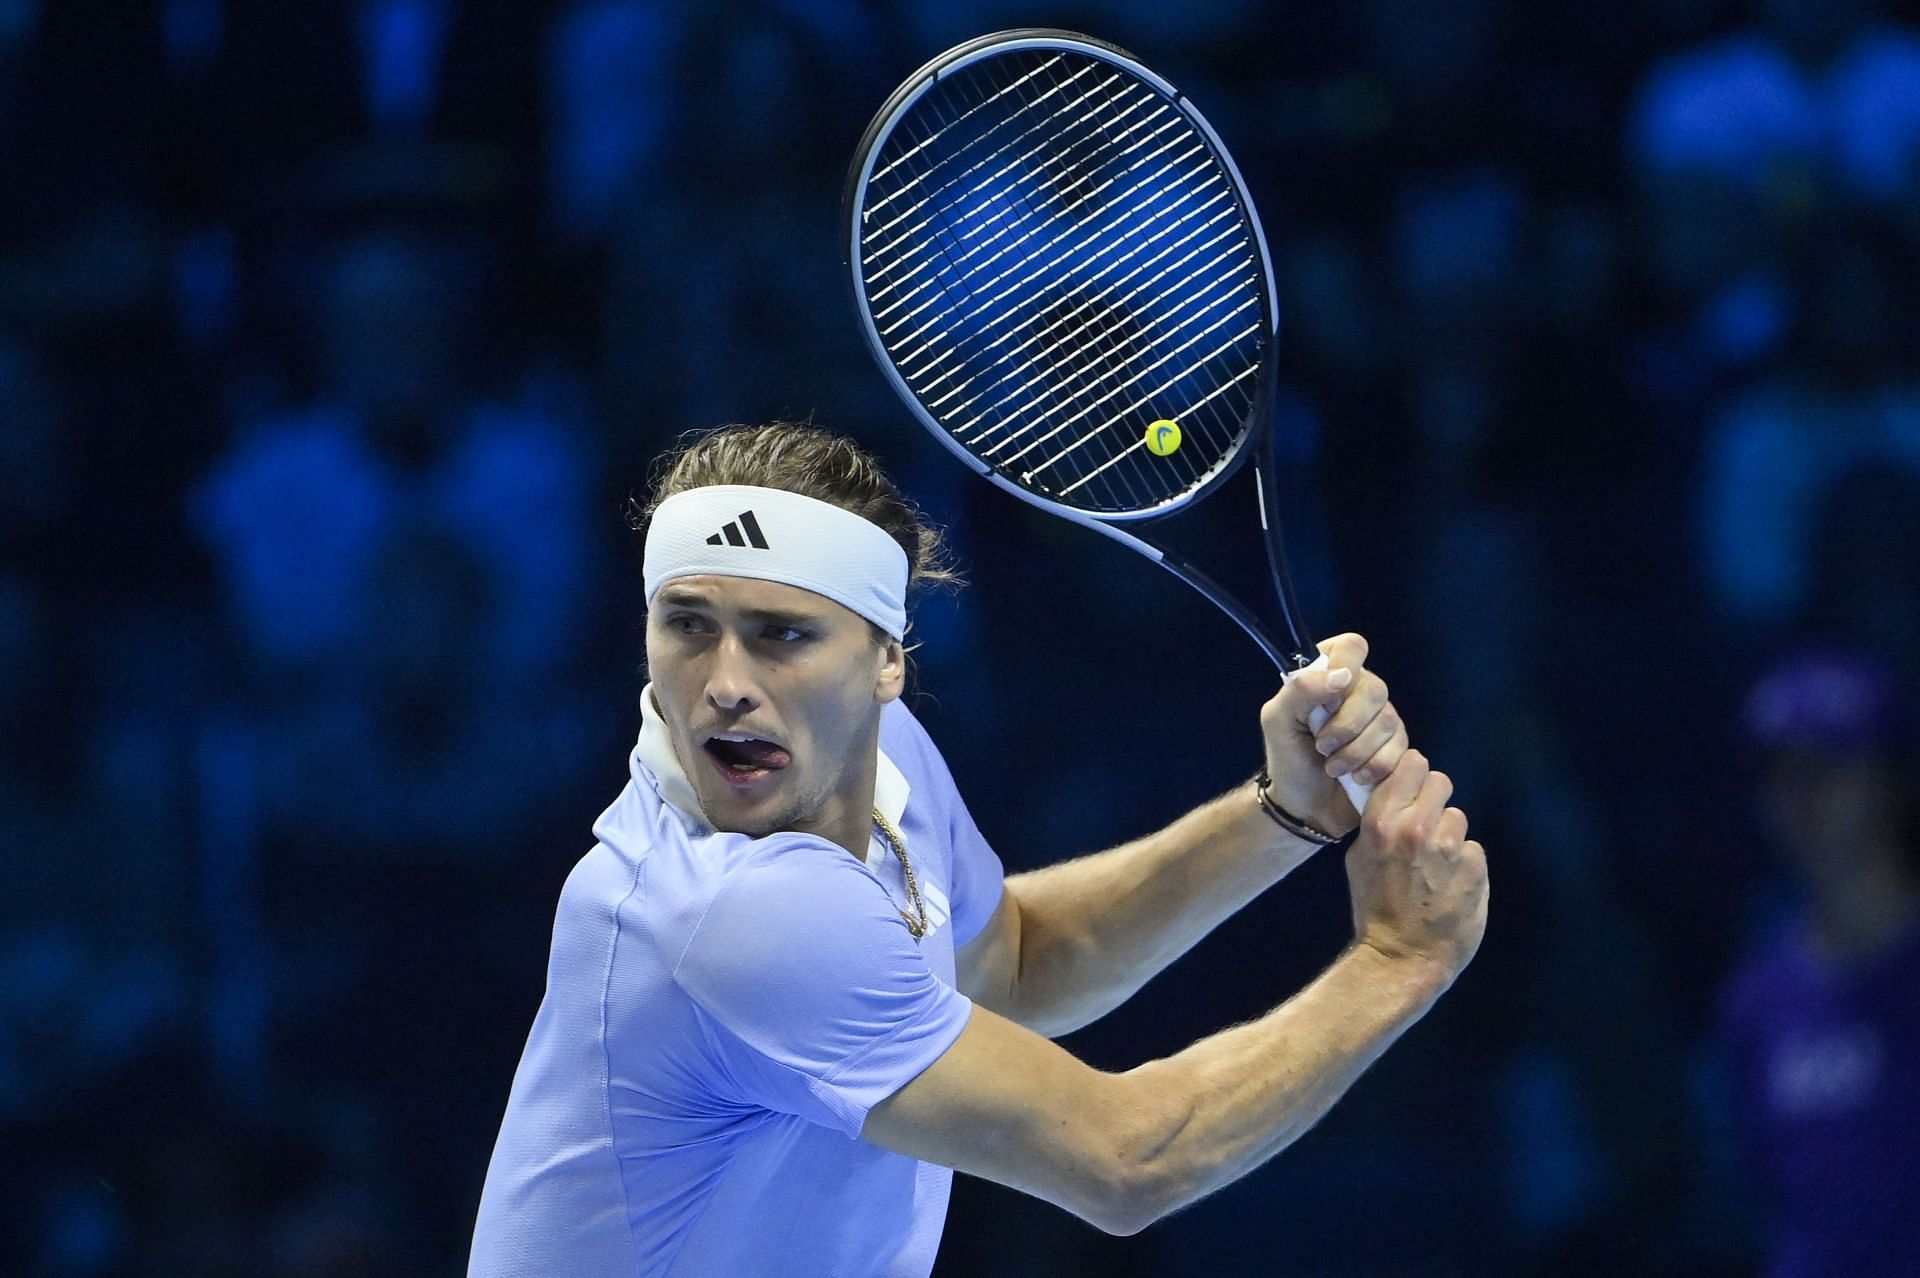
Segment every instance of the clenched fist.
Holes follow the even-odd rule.
[[[1467,837],[1468,823],[1464,811],[1447,805],[1454,787],[1446,774],[1433,770],[1420,752],[1408,749],[1375,790],[1346,861],[1358,942],[1394,959],[1418,959],[1435,965],[1450,981],[1473,957],[1484,933],[1488,892],[1484,847]]]
[[[1303,671],[1292,677],[1262,709],[1261,720],[1272,795],[1282,807],[1330,833],[1345,834],[1354,828],[1359,816],[1335,779],[1349,774],[1362,785],[1373,785],[1389,774],[1407,747],[1407,732],[1388,696],[1387,684],[1364,665],[1369,650],[1366,640],[1357,634],[1341,634],[1318,644],[1329,663],[1327,669]],[[1311,726],[1318,710],[1327,716],[1317,729]]]

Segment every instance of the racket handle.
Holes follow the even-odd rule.
[[[1350,772],[1338,778],[1357,814],[1363,814],[1374,787],[1359,782]],[[1331,715],[1325,707],[1316,706],[1309,714],[1308,725],[1316,734]],[[1307,670],[1323,670],[1328,668],[1328,660],[1324,652],[1301,671],[1290,672],[1283,677],[1289,681],[1297,674]]]

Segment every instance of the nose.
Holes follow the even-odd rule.
[[[752,657],[735,635],[727,634],[715,645],[706,683],[706,698],[715,708],[730,713],[748,713],[761,704]]]

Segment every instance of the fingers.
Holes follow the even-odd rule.
[[[1399,721],[1396,712],[1382,722],[1381,716],[1390,712],[1387,684],[1376,674],[1363,668],[1370,648],[1363,637],[1349,632],[1323,641],[1318,645],[1328,662],[1329,672],[1352,670],[1351,683],[1337,705],[1323,700],[1315,703],[1329,707],[1330,712],[1322,722],[1313,725],[1316,749],[1329,760],[1328,775],[1336,778],[1364,767],[1393,739]],[[1381,760],[1373,776],[1358,778],[1369,783],[1385,776],[1397,761],[1400,749]]]
[[[1356,710],[1360,692],[1348,700],[1342,716],[1336,716],[1315,737],[1315,747],[1328,757],[1324,770],[1333,778],[1352,773],[1364,784],[1375,783],[1390,773],[1406,749],[1408,738],[1404,724],[1392,704],[1383,702],[1371,717],[1348,735],[1348,725],[1341,721],[1345,711]]]
[[[1412,819],[1418,826],[1427,831],[1437,831],[1443,814],[1453,793],[1453,783],[1446,773],[1436,770],[1429,770],[1423,781],[1417,798],[1413,804]]]
[[[1347,632],[1318,642],[1317,647],[1328,659],[1329,667],[1333,669],[1347,668],[1356,670],[1363,666],[1369,652],[1369,645],[1363,637],[1355,633]]]
[[[1394,730],[1388,740],[1363,764],[1353,769],[1353,773],[1361,784],[1371,786],[1376,784],[1392,771],[1410,745],[1407,730],[1396,714],[1394,718]]]
[[[1366,815],[1369,824],[1380,825],[1389,813],[1395,813],[1412,805],[1419,797],[1431,770],[1426,757],[1417,750],[1406,749],[1390,774],[1378,784],[1369,803]]]
[[[1351,681],[1338,705],[1316,731],[1316,743],[1328,754],[1347,744],[1388,704],[1387,685],[1376,673],[1361,669],[1352,671],[1335,671],[1331,674],[1346,673]]]
[[[1320,642],[1318,646],[1328,663],[1326,669],[1306,669],[1290,675],[1280,693],[1267,704],[1267,709],[1300,725],[1307,725],[1314,710],[1323,708],[1331,717],[1348,697],[1357,677],[1365,681],[1363,667],[1368,648],[1366,641],[1358,634],[1342,634]]]
[[[1343,668],[1330,670],[1307,670],[1294,675],[1263,711],[1263,719],[1270,732],[1281,728],[1304,729],[1313,736],[1315,749],[1329,760],[1328,775],[1335,778],[1363,767],[1403,729],[1397,711],[1391,707],[1386,682],[1371,671]],[[1369,782],[1384,776],[1398,760],[1399,748],[1381,760]]]
[[[1477,931],[1484,934],[1490,892],[1485,848],[1479,841],[1467,840],[1461,847],[1460,861],[1472,877],[1474,885],[1473,892],[1475,897],[1474,916],[1477,921]],[[1478,939],[1474,944],[1477,950]]]
[[[1465,813],[1448,806],[1454,787],[1451,778],[1443,772],[1432,769],[1428,760],[1418,750],[1406,749],[1393,770],[1376,788],[1366,814],[1369,822],[1384,830],[1391,816],[1393,824],[1423,841],[1441,835],[1453,821],[1458,823],[1458,838],[1465,838]]]
[[[1282,727],[1298,730],[1305,730],[1315,709],[1325,710],[1331,716],[1347,698],[1354,679],[1354,672],[1349,669],[1304,670],[1290,677],[1276,696],[1263,707],[1262,720],[1270,730]]]

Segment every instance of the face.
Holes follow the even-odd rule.
[[[799,587],[735,577],[697,574],[671,581],[657,592],[647,616],[647,655],[653,690],[680,761],[715,828],[758,835],[778,830],[802,830],[840,842],[857,837],[862,847],[870,817],[880,710],[903,689],[905,660],[899,641],[877,642],[869,622],[841,605]]]

